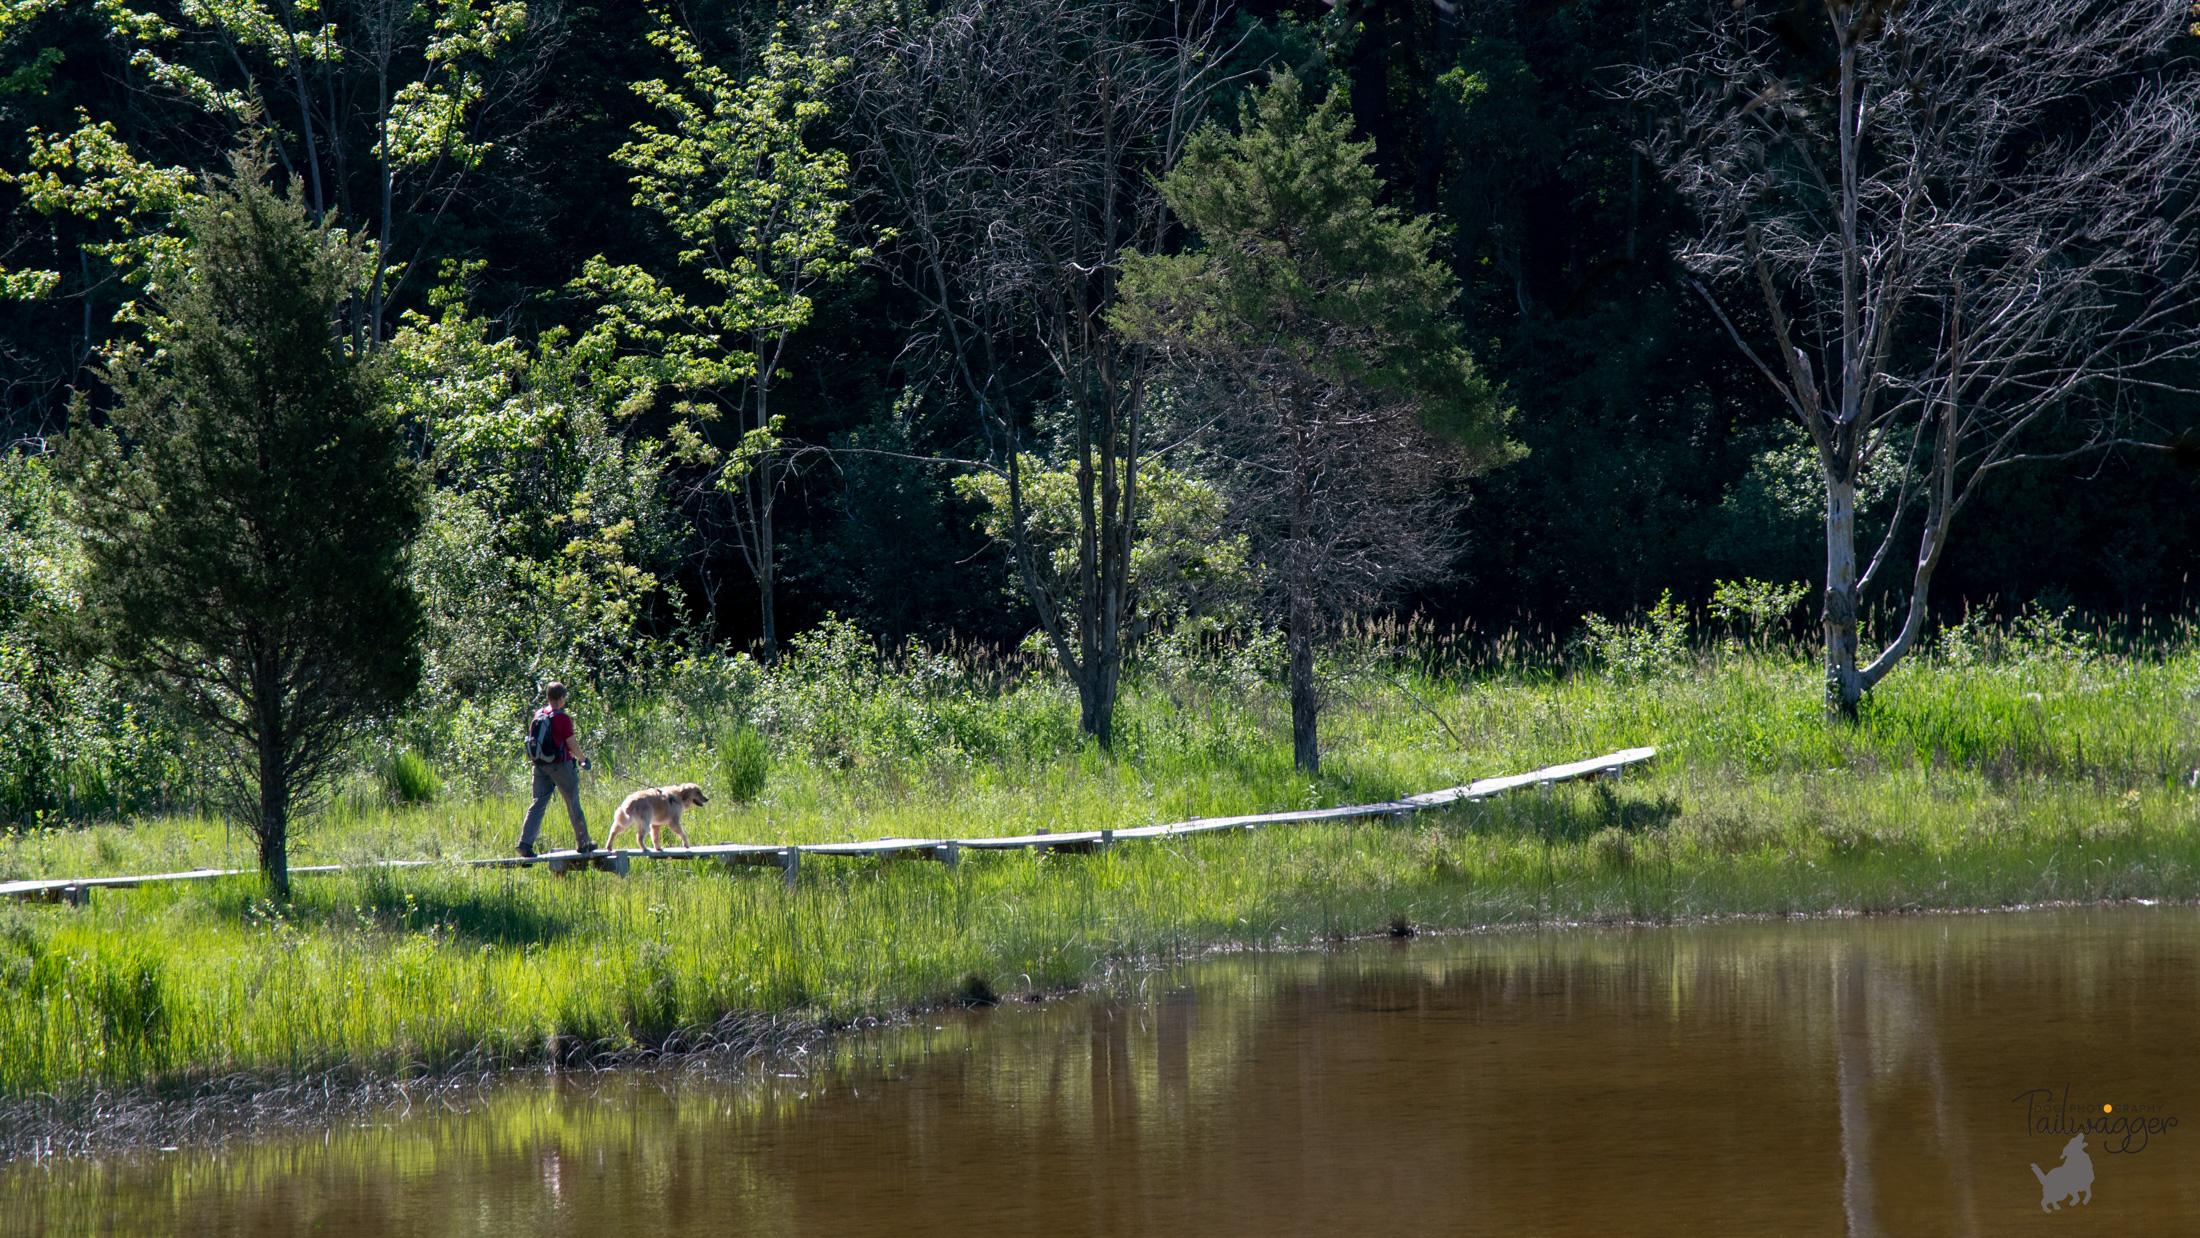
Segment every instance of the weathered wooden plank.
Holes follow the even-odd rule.
[[[230,876],[247,875],[258,871],[245,869],[198,869],[180,872],[131,876],[26,880],[0,884],[0,897],[20,897],[41,895],[46,892],[74,888],[133,888],[142,884],[210,880]]]
[[[1616,774],[1628,766],[1643,763],[1656,758],[1657,748],[1638,748],[1619,751],[1602,756],[1514,775],[1477,781],[1471,784],[1403,797],[1399,804],[1413,808],[1431,807],[1466,799],[1478,799],[1544,783],[1596,777],[1609,773]]]
[[[1358,817],[1393,815],[1546,783],[1600,775],[1654,758],[1655,748],[1625,750],[1580,762],[1404,797],[1396,801],[1298,811],[1196,819],[1175,823],[1121,829],[1113,832],[1117,839],[1146,839],[1262,825],[1298,823]]]

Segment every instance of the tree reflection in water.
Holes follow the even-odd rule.
[[[928,1015],[897,1029],[843,1038],[802,1060],[734,1071],[695,1063],[607,1075],[515,1078],[462,1114],[423,1115],[233,1148],[0,1171],[0,1233],[97,1232],[404,1234],[948,1234],[980,1227],[1043,1234],[1626,1233],[2000,1233],[2039,1207],[2028,1163],[2052,1164],[2063,1138],[2028,1135],[2021,1092],[2069,1084],[2072,1110],[2112,1098],[2190,1109],[2184,1092],[2200,921],[2189,908],[2124,908],[1512,933],[1229,958],[1130,978],[1110,992]],[[2173,1131],[2139,1154],[2100,1156],[2099,1209],[2169,1222],[2184,1214]]]

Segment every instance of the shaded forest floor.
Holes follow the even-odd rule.
[[[1916,663],[1896,671],[1855,726],[1829,726],[1818,716],[1818,670],[1801,654],[1733,650],[1633,678],[1524,670],[1452,677],[1370,660],[1345,668],[1324,725],[1325,772],[1310,780],[1291,769],[1287,707],[1268,680],[1154,672],[1134,683],[1113,755],[1074,740],[1075,698],[1041,678],[989,693],[895,672],[742,705],[780,754],[759,798],[739,806],[722,797],[687,818],[694,841],[789,842],[1129,826],[1201,815],[1371,801],[1638,745],[1660,746],[1660,763],[1620,785],[1569,786],[1423,814],[1407,822],[1295,826],[1117,848],[1103,855],[968,855],[960,866],[815,858],[790,892],[775,871],[643,863],[628,877],[432,868],[301,877],[291,904],[270,904],[255,879],[97,894],[90,907],[0,907],[0,1095],[79,1084],[170,1085],[241,1070],[273,1079],[341,1067],[401,1073],[463,1060],[522,1064],[557,1052],[642,1053],[768,1012],[829,1024],[958,1000],[1062,990],[1118,969],[1225,948],[1292,948],[1355,935],[1534,923],[2007,906],[2061,900],[2200,897],[2200,655],[2186,647],[2125,659],[2054,646]],[[515,838],[523,802],[452,770],[437,802],[397,806],[363,780],[342,790],[294,848],[293,863],[505,854]],[[248,841],[208,818],[183,815],[17,833],[0,844],[0,879],[250,865]],[[732,724],[669,700],[624,704],[599,735],[586,806],[600,840],[616,797],[637,784],[723,777],[714,738]],[[564,836],[556,804],[545,834]]]

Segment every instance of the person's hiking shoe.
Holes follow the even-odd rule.
[[[515,854],[520,857],[526,859],[532,859],[537,858],[537,853],[533,847],[524,843],[519,845],[515,849]]]
[[[596,851],[597,847],[593,842],[584,840],[576,843],[574,850],[578,853],[584,855],[590,854]]]

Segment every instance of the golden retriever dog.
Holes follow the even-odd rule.
[[[645,850],[658,848],[658,826],[663,823],[679,838],[682,847],[692,846],[680,823],[686,807],[708,804],[708,798],[697,784],[686,783],[670,786],[646,788],[628,795],[615,812],[611,828],[602,846],[607,851],[611,850],[621,830],[632,825],[637,836],[646,839],[642,844]]]

